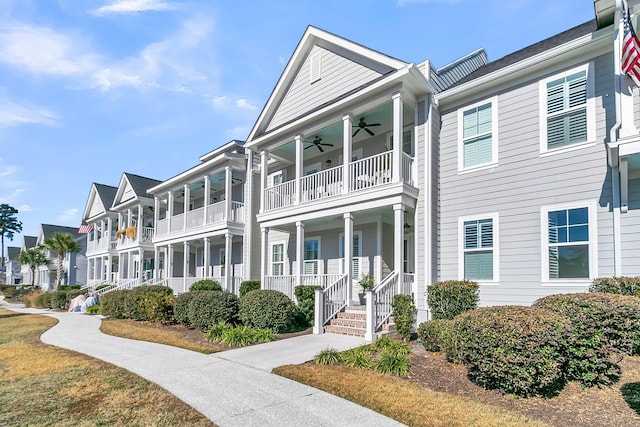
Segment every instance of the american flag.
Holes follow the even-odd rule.
[[[78,233],[81,234],[85,234],[90,233],[93,229],[93,225],[90,225],[82,224],[78,230]]]
[[[631,22],[627,1],[623,1],[623,20],[624,28],[622,52],[622,72],[632,79],[636,86],[640,87],[640,41],[636,35]]]

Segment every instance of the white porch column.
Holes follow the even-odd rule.
[[[393,105],[393,151],[392,172],[393,182],[400,182],[402,179],[402,172],[401,167],[402,163],[403,119],[403,106],[401,93],[399,91],[393,93],[392,97]]]
[[[203,264],[204,272],[203,276],[204,278],[208,278],[210,274],[209,272],[210,266],[210,242],[208,237],[204,237],[203,240]]]
[[[125,228],[126,228],[126,224],[123,223],[123,216],[122,212],[118,212],[118,218],[117,229],[119,230]]]
[[[105,221],[104,219],[100,221],[100,228],[101,232],[100,239],[100,243],[99,247],[102,248],[104,248],[104,244],[105,240],[104,241],[105,233]]]
[[[203,205],[204,203],[203,211],[204,219],[203,224],[207,224],[207,222],[210,200],[210,189],[211,183],[210,178],[208,175],[204,175],[203,179],[204,181],[204,198]]]
[[[99,277],[98,274],[98,267],[99,269],[98,263],[96,258],[94,258],[93,261],[93,278],[95,281]]]
[[[265,194],[265,189],[267,188],[268,166],[268,152],[264,149],[261,153],[261,169],[260,167],[261,175],[260,198],[260,211],[261,213],[265,212],[266,205]]]
[[[265,276],[267,276],[269,254],[268,241],[269,227],[261,227],[261,270],[260,274],[261,280],[261,288],[265,290]]]
[[[111,247],[111,243],[112,239],[111,231],[113,226],[112,223],[112,218],[108,216],[106,224],[107,229],[103,232],[106,232],[106,244],[107,244],[106,248],[108,251]]]
[[[143,280],[144,282],[144,264],[143,266],[144,258],[144,252],[142,248],[138,248],[138,256],[139,260],[138,265],[138,271],[137,273],[141,284]]]
[[[133,215],[132,210],[133,209],[129,208],[127,210],[127,223],[126,227],[132,227],[133,225]]]
[[[142,241],[144,222],[143,224],[143,205],[139,203],[138,207],[137,224],[137,237],[138,243]]]
[[[346,113],[343,117],[343,184],[342,193],[345,194],[349,193],[351,184],[350,167],[352,156],[352,116]]]
[[[167,219],[167,227],[168,233],[171,233],[172,229],[173,213],[174,196],[172,191],[168,191],[167,196],[167,211],[166,215]]]
[[[106,280],[109,282],[107,283],[111,283],[112,279],[113,255],[109,254],[108,253],[107,257]]]
[[[189,244],[186,240],[183,244],[183,292],[187,292],[188,291],[187,284],[187,278],[189,275],[189,266],[190,250],[190,246]]]
[[[296,205],[300,204],[302,197],[301,179],[303,175],[303,135],[298,133],[295,137],[295,173],[296,185],[295,183],[296,192],[295,203]]]
[[[225,255],[224,264],[225,272],[224,279],[225,283],[223,288],[228,291],[232,291],[231,286],[231,281],[232,275],[231,268],[232,246],[233,235],[230,233],[225,233]]]
[[[348,305],[350,305],[353,298],[352,294],[353,278],[352,276],[353,272],[352,266],[353,252],[353,217],[351,213],[346,213],[343,215],[344,219],[344,240],[343,244],[344,264],[344,272],[347,276],[346,300]]]
[[[159,221],[160,209],[160,200],[158,196],[154,196],[154,208],[153,217],[154,235],[156,234],[158,221]]]
[[[304,225],[302,221],[296,221],[296,269],[295,273],[296,279],[294,286],[301,286],[301,277],[304,273],[304,242],[305,238]]]
[[[132,279],[134,277],[133,260],[132,252],[130,250],[128,253],[127,251],[128,265],[128,270],[127,277],[128,279]]]
[[[189,210],[190,194],[190,190],[188,184],[183,185],[183,195],[184,199],[183,206],[183,230],[187,230],[187,216]]]
[[[398,293],[402,288],[403,269],[404,255],[404,217],[405,207],[401,204],[396,204],[393,206],[394,212],[394,270],[398,275]]]
[[[154,246],[154,252],[153,273],[153,277],[155,283],[159,280],[159,275],[160,255],[160,250],[158,246]]]
[[[232,207],[232,171],[231,167],[227,165],[225,168],[225,221],[231,221],[232,217],[231,213]]]
[[[173,278],[174,276],[174,271],[173,267],[174,261],[174,245],[169,243],[168,248],[168,254],[166,262],[167,276],[169,278]]]
[[[383,218],[379,217],[376,224],[376,256],[374,262],[374,276],[376,284],[382,282],[382,254],[383,224],[382,219]]]

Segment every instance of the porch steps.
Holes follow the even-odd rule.
[[[325,333],[329,333],[352,336],[364,337],[366,332],[366,306],[347,306],[344,311],[338,313],[335,318],[330,321],[328,325],[324,327]],[[392,318],[389,319],[376,334],[377,339],[378,338],[396,331],[395,325]]]

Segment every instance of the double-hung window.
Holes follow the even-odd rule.
[[[318,261],[320,257],[320,240],[317,238],[313,238],[309,239],[306,239],[304,243],[304,275],[318,275]]]
[[[489,100],[458,110],[458,136],[459,143],[458,150],[458,165],[460,171],[491,165],[497,163],[497,96]]]
[[[498,214],[491,214],[483,216],[464,218],[460,218],[459,222],[461,239],[460,244],[460,253],[459,274],[460,278],[482,282],[498,282]]]
[[[542,208],[543,231],[543,277],[547,282],[568,281],[588,281],[595,277],[597,260],[595,259],[597,246],[595,242],[597,233],[594,215],[596,210],[593,204],[578,204],[562,206]]]
[[[271,275],[276,276],[280,276],[284,275],[284,244],[282,243],[272,244],[271,271]]]
[[[595,137],[592,88],[593,84],[589,65],[585,65],[551,77],[540,82],[541,110],[540,130],[541,136],[541,152],[553,151],[583,143],[593,142]]]

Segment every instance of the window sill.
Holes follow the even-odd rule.
[[[475,280],[478,285],[481,286],[499,286],[500,284],[499,280],[485,281],[481,281]]]
[[[462,175],[475,172],[494,168],[498,166],[498,162],[491,162],[493,163],[484,164],[476,166],[458,170],[458,175]]]
[[[549,150],[541,151],[540,153],[540,157],[546,157],[554,155],[559,154],[565,153],[581,149],[593,146],[597,143],[594,141],[587,141],[580,143],[573,144],[563,147]]]

